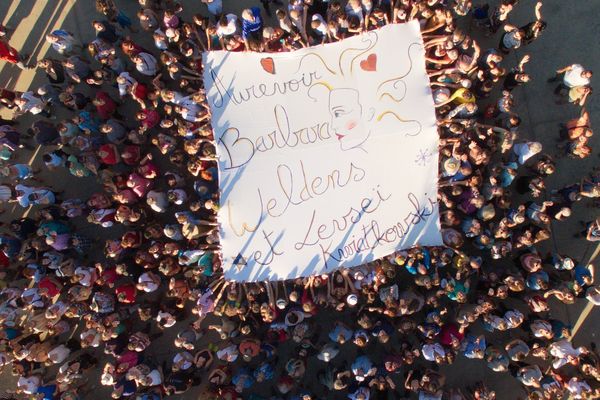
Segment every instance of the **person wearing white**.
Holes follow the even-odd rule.
[[[518,143],[513,146],[513,151],[518,157],[518,162],[522,165],[529,159],[540,152],[542,149],[541,143],[537,142],[525,142],[523,143]]]
[[[574,399],[585,399],[589,398],[588,395],[593,391],[587,382],[576,377],[572,377],[569,381],[566,386],[566,388]]]
[[[20,113],[24,113],[29,112],[33,115],[40,114],[44,109],[46,105],[39,97],[35,96],[33,92],[27,91],[22,94],[15,102],[19,109]]]
[[[432,344],[427,344],[423,345],[422,350],[422,354],[424,358],[428,361],[434,362],[438,359],[444,359],[446,354],[444,348],[438,343],[434,343]]]
[[[136,66],[136,70],[142,74],[148,76],[155,76],[157,72],[157,61],[155,57],[148,53],[141,52],[134,56],[132,60]]]
[[[223,25],[220,21],[217,27],[217,31],[216,32],[219,37],[220,38],[233,36],[239,32],[238,19],[237,15],[233,14],[227,14],[222,21],[227,23]]]
[[[173,359],[173,369],[176,370],[186,370],[190,368],[193,364],[193,362],[194,358],[192,354],[186,351],[184,352],[180,352],[175,355]]]
[[[54,364],[59,364],[66,360],[70,354],[71,352],[64,344],[60,344],[60,345],[56,347],[48,352],[48,359]]]
[[[569,363],[573,360],[578,358],[582,354],[586,353],[588,351],[582,347],[574,348],[571,343],[566,339],[561,340],[550,344],[549,349],[550,354],[557,358],[553,362],[553,368],[557,369]]]
[[[557,71],[557,75],[564,72],[563,81],[564,85],[570,88],[581,86],[588,86],[590,83],[590,79],[592,75],[592,71],[586,70],[582,65],[578,64],[573,64]]]
[[[156,291],[159,288],[161,280],[159,276],[151,272],[146,272],[141,275],[138,279],[137,289],[149,293]]]
[[[20,377],[17,382],[17,386],[24,394],[32,395],[37,392],[37,390],[41,383],[40,377],[36,375],[26,377]]]

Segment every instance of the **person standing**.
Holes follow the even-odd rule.
[[[222,13],[223,5],[223,1],[221,0],[201,0],[201,2],[207,5],[209,13],[217,20],[219,19]]]
[[[7,41],[0,40],[0,60],[8,62],[15,65],[23,70],[30,68],[23,63],[23,62],[26,57],[21,56],[18,51],[9,45]]]
[[[242,37],[245,43],[246,50],[250,49],[249,42],[249,38],[258,41],[262,41],[262,37],[263,21],[260,11],[259,7],[254,7],[249,9],[245,9],[242,13]]]

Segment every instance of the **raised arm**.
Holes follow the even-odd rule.
[[[536,4],[535,9],[535,14],[536,18],[538,21],[542,19],[541,10],[542,5],[542,1],[538,1]]]

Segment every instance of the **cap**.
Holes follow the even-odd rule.
[[[443,162],[443,168],[447,175],[452,176],[456,174],[459,171],[460,167],[460,163],[456,158],[452,157],[447,159]]]
[[[278,299],[276,302],[277,307],[282,310],[287,306],[287,303],[285,299]]]
[[[356,294],[351,294],[349,295],[348,295],[346,300],[348,304],[348,305],[353,306],[357,304],[358,300]]]
[[[288,326],[294,326],[300,323],[304,320],[304,313],[296,310],[292,310],[287,313],[285,317],[285,324]]]
[[[339,352],[339,348],[336,345],[329,343],[324,346],[319,354],[318,354],[317,358],[321,360],[321,361],[328,362],[334,358],[336,357]]]

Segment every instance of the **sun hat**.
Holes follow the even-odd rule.
[[[353,306],[354,306],[357,304],[358,300],[358,298],[356,294],[349,294],[347,297],[346,302],[347,300],[348,305]]]
[[[334,344],[330,343],[327,343],[322,349],[320,353],[317,356],[318,359],[325,362],[329,362],[330,361],[338,355],[339,351],[339,347]]]
[[[460,161],[453,157],[451,157],[443,161],[443,166],[446,176],[452,176],[456,174],[459,171],[460,167]]]
[[[484,221],[488,221],[494,218],[495,216],[495,209],[493,204],[489,203],[482,207],[480,211],[481,217]]]
[[[278,309],[283,310],[287,305],[287,301],[284,299],[279,299],[276,301],[276,305]]]
[[[296,310],[291,310],[286,314],[285,319],[285,324],[288,326],[294,326],[302,322],[303,321],[305,316],[303,312]]]

